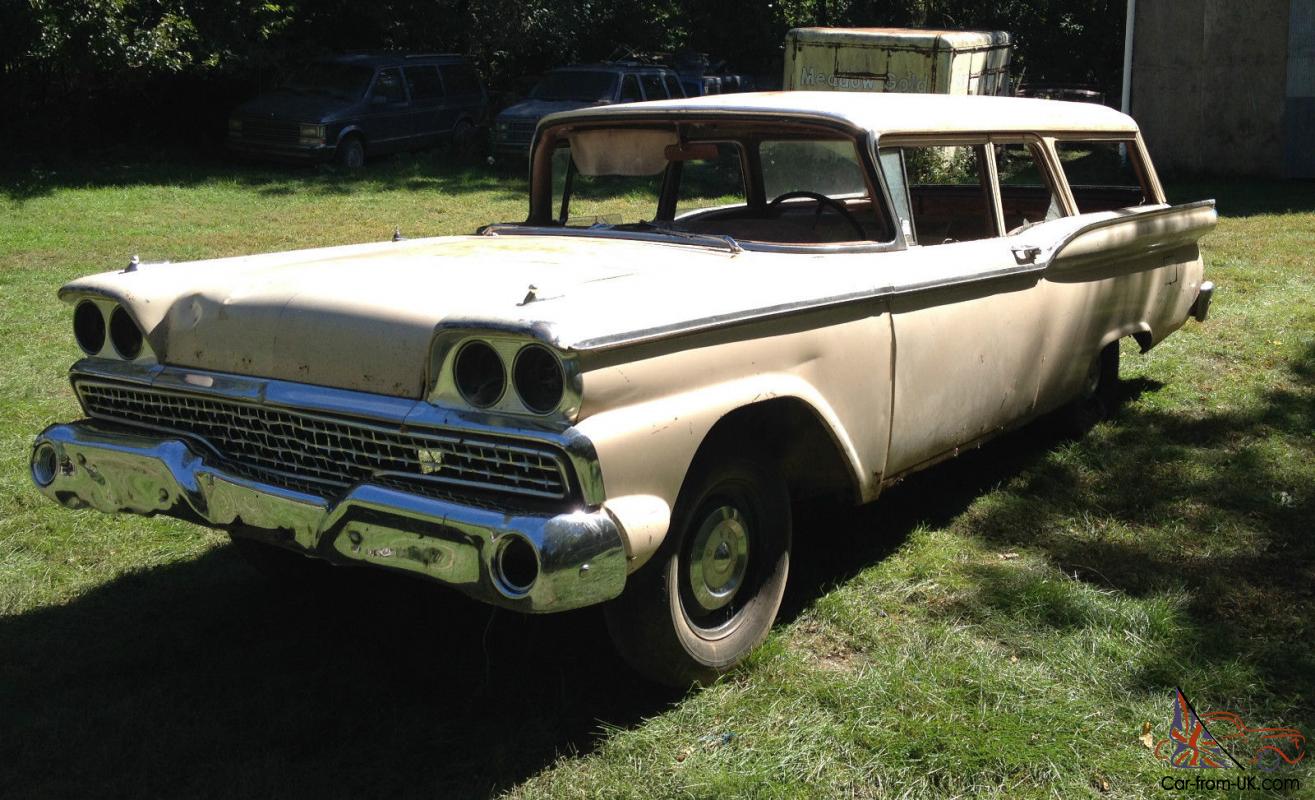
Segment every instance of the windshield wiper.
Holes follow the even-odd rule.
[[[743,247],[732,236],[725,234],[702,234],[684,231],[650,221],[642,220],[636,223],[622,226],[611,226],[615,228],[631,228],[656,232],[696,243],[713,244],[726,247],[733,254],[743,253]]]

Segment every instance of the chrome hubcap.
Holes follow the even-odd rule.
[[[729,604],[742,584],[747,569],[749,550],[747,522],[735,507],[721,505],[707,516],[696,532],[691,550],[688,577],[693,598],[704,612],[719,610]]]

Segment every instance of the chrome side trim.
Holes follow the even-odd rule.
[[[552,612],[598,603],[620,595],[626,579],[626,553],[619,529],[605,510],[552,513],[483,509],[370,483],[356,484],[338,501],[251,480],[225,470],[181,440],[91,421],[49,426],[33,443],[33,480],[43,494],[69,508],[91,508],[108,513],[163,514],[217,528],[225,528],[335,563],[372,565],[427,577],[489,603],[528,612]],[[497,577],[496,555],[504,536],[522,536],[534,549],[539,569],[528,589],[511,593]]]

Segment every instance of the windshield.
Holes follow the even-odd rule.
[[[598,102],[612,99],[616,77],[615,73],[603,71],[571,71],[550,72],[534,89],[531,94],[533,98],[543,100]]]
[[[577,129],[558,141],[551,160],[551,208],[535,211],[536,223],[571,228],[667,235],[693,241],[714,238],[792,245],[893,240],[893,226],[881,202],[873,203],[867,172],[856,141],[823,131],[813,134],[795,130],[782,136],[779,126],[741,124],[657,124],[637,127]]]
[[[334,62],[318,62],[300,67],[289,75],[279,86],[277,90],[300,94],[318,94],[338,97],[351,100],[360,98],[366,90],[373,74],[372,68],[359,65],[353,65]]]

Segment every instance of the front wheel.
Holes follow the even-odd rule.
[[[713,461],[707,468],[697,469],[680,496],[666,542],[653,560],[633,576],[625,593],[606,608],[608,629],[619,652],[637,671],[658,682],[680,688],[709,682],[738,664],[767,637],[779,609],[788,574],[791,539],[791,511],[786,483],[775,468],[753,460],[732,457]]]
[[[346,169],[355,170],[364,166],[365,160],[365,150],[363,140],[357,135],[348,135],[338,146],[336,156],[338,164]]]

